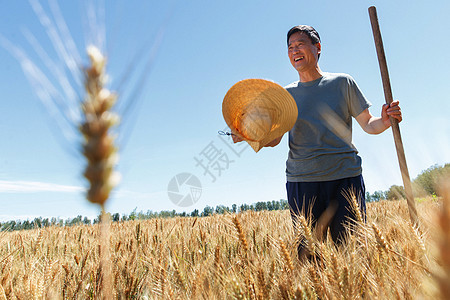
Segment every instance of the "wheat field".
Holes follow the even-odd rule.
[[[312,235],[309,246],[318,253],[310,259],[300,261],[297,257],[296,243],[299,235],[306,235],[305,228],[294,229],[289,211],[251,212],[195,218],[174,218],[110,223],[110,244],[104,246],[100,241],[99,224],[68,227],[51,227],[35,230],[0,233],[0,299],[91,299],[105,298],[105,291],[119,299],[352,299],[448,299],[450,266],[449,252],[450,238],[450,213],[447,194],[443,199],[430,198],[417,203],[421,222],[419,228],[413,228],[409,221],[406,201],[383,201],[367,204],[367,223],[353,227],[346,244],[336,248],[328,238],[321,242]],[[107,248],[110,253],[109,267],[113,281],[106,286],[103,279],[101,254]]]
[[[246,212],[195,218],[184,217],[116,222],[105,220],[99,224],[64,227],[53,226],[32,230],[0,232],[0,299],[279,299],[450,299],[450,197],[448,187],[442,197],[425,199],[416,204],[421,223],[417,228],[410,225],[406,201],[381,201],[367,205],[367,220],[350,227],[346,244],[336,246],[328,239],[321,240],[306,220],[294,228],[289,211]],[[85,83],[73,88],[86,89],[85,100],[80,106],[84,122],[73,124],[84,138],[82,147],[87,166],[84,175],[89,182],[88,200],[101,206],[102,212],[112,189],[118,180],[114,169],[118,159],[114,136],[109,130],[117,125],[120,117],[112,109],[118,95],[107,88],[106,57],[98,48],[88,47],[87,52],[91,64],[80,69]],[[298,260],[297,243],[303,236],[307,242],[307,247],[312,255],[310,259]],[[7,49],[22,62],[32,63],[14,44],[3,41]],[[37,15],[47,21],[47,16],[41,9],[38,1],[32,1]],[[27,74],[41,84],[37,77],[55,72],[45,72]],[[64,37],[64,28],[56,26],[54,31]],[[43,84],[42,89],[54,88],[53,84]],[[146,65],[151,61],[151,57],[144,60]],[[70,49],[62,49],[63,52],[71,53]],[[62,106],[59,112],[65,118]],[[53,43],[58,52],[57,43]]]

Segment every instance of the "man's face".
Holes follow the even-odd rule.
[[[302,32],[296,32],[290,36],[288,46],[288,55],[291,63],[294,68],[299,72],[305,72],[316,67],[319,55],[321,51],[321,43],[312,44],[311,39],[307,35]]]

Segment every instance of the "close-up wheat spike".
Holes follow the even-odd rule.
[[[84,137],[83,154],[88,162],[84,174],[89,183],[86,197],[90,202],[99,204],[102,210],[100,236],[100,243],[102,247],[101,256],[101,265],[103,278],[101,286],[103,292],[103,296],[106,300],[111,297],[110,293],[112,286],[109,246],[110,237],[109,232],[110,220],[108,216],[105,212],[105,204],[113,187],[117,184],[119,175],[114,169],[118,159],[117,148],[114,143],[114,137],[109,129],[114,126],[119,122],[119,116],[110,110],[116,102],[116,94],[109,91],[105,86],[107,78],[105,72],[106,58],[96,46],[88,46],[87,53],[90,60],[90,65],[84,69],[85,98],[82,104],[82,108],[84,119],[80,127],[80,130]]]
[[[89,46],[87,51],[90,61],[90,66],[84,69],[86,95],[82,106],[82,110],[84,114],[84,121],[81,126],[80,129],[84,137],[83,154],[87,160],[87,165],[84,175],[88,180],[90,185],[87,192],[87,198],[90,202],[99,204],[104,212],[104,205],[107,200],[112,189],[117,184],[119,175],[114,169],[118,159],[117,149],[114,143],[114,137],[109,129],[119,122],[119,116],[111,111],[116,99],[116,94],[111,92],[105,87],[106,79],[105,71],[106,59],[97,47],[93,46]]]

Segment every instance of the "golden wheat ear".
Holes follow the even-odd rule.
[[[312,228],[311,223],[306,220],[303,214],[298,216],[296,222],[297,222],[295,226],[298,228],[299,233],[299,238],[296,242],[298,248],[300,245],[300,251],[298,254],[300,261],[308,257],[312,256],[316,254],[316,248],[317,240],[314,235]]]
[[[87,166],[84,175],[90,185],[87,194],[87,198],[90,202],[99,204],[104,211],[104,205],[109,197],[111,191],[117,184],[119,180],[119,173],[113,170],[118,160],[117,148],[114,143],[115,138],[111,132],[111,128],[119,123],[119,116],[111,111],[116,101],[117,95],[111,92],[105,87],[106,81],[105,67],[106,65],[106,58],[96,46],[88,46],[87,51],[90,61],[90,66],[84,69],[86,96],[82,105],[82,109],[84,116],[84,122],[80,125],[80,130],[84,137],[83,154],[87,160]]]
[[[348,202],[350,206],[350,212],[354,214],[355,218],[355,221],[359,224],[360,224],[364,223],[364,217],[361,211],[360,202],[358,199],[359,197],[356,192],[354,188],[353,189],[352,187],[347,190],[342,190],[341,193]]]
[[[286,246],[284,242],[280,239],[279,241],[280,251],[285,262],[286,269],[291,272],[295,271],[294,270],[294,266],[290,255]]]
[[[242,226],[237,216],[236,215],[233,219],[233,222],[235,226],[238,236],[243,248],[244,254],[247,255],[249,249],[247,240]]]

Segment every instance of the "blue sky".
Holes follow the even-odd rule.
[[[233,146],[216,134],[226,126],[221,113],[221,103],[228,89],[237,81],[247,78],[270,79],[284,86],[299,79],[288,61],[285,34],[293,25],[306,24],[314,26],[321,35],[322,43],[321,67],[323,71],[348,73],[353,76],[365,95],[373,104],[371,112],[378,116],[384,100],[379,69],[367,10],[372,4],[377,7],[394,97],[400,100],[405,120],[400,125],[411,179],[432,165],[450,162],[450,139],[448,70],[450,66],[448,33],[450,24],[447,14],[450,9],[448,1],[292,1],[150,1],[114,1],[107,1],[105,24],[111,89],[117,89],[121,78],[134,75],[131,84],[143,75],[148,75],[147,81],[140,85],[139,98],[133,98],[134,85],[122,90],[123,103],[135,103],[136,109],[125,115],[124,126],[118,130],[120,153],[118,168],[123,178],[107,203],[107,211],[129,214],[133,209],[158,211],[165,210],[190,211],[220,204],[227,205],[285,199],[285,162],[288,150],[286,136],[276,148],[264,149],[257,153],[245,146]],[[100,209],[83,198],[86,181],[81,177],[85,161],[77,154],[78,140],[65,138],[49,110],[40,100],[21,69],[20,63],[4,47],[0,47],[0,114],[0,135],[2,142],[0,149],[0,220],[33,218],[37,216],[66,218],[78,215],[96,216]],[[366,135],[354,121],[353,141],[363,158],[363,173],[368,191],[386,190],[393,184],[402,185],[391,129],[378,136]],[[28,30],[53,58],[53,47],[29,2],[0,0],[0,35],[26,52],[36,64],[42,65],[24,35]],[[59,1],[61,12],[75,41],[83,63],[87,63],[85,52],[86,41],[95,36],[87,28],[85,6],[79,5],[82,1]],[[168,194],[168,183],[179,173],[190,173],[201,181],[201,195],[193,205],[181,208],[170,201]],[[204,164],[215,150],[218,157],[206,172],[196,161],[203,159]],[[132,71],[128,70],[129,60],[142,49],[146,50]],[[157,52],[150,69],[140,63],[152,54],[155,40]],[[45,9],[50,14],[47,1],[41,1]],[[183,187],[180,194],[189,192]],[[55,76],[47,70],[47,77]]]

